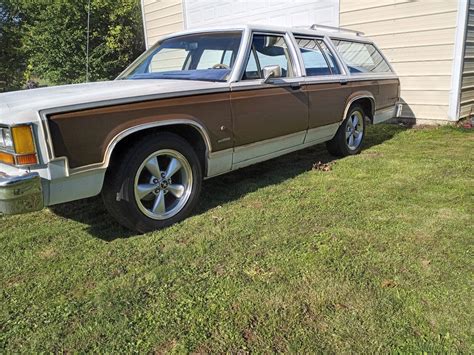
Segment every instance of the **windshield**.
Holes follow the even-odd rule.
[[[135,80],[140,79],[170,79],[193,80],[216,81],[223,82],[227,80],[236,59],[242,36],[241,32],[217,32],[213,33],[202,33],[186,35],[167,39],[159,43],[147,52],[122,75],[119,79]]]

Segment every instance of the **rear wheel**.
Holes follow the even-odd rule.
[[[327,142],[328,151],[333,155],[342,157],[357,154],[361,151],[365,134],[365,113],[362,107],[358,105],[354,105],[350,109],[345,120],[342,123],[333,139]]]
[[[197,202],[201,187],[202,173],[198,157],[190,145],[185,140],[178,136],[170,133],[159,133],[145,137],[129,149],[125,155],[120,160],[116,159],[108,170],[102,194],[106,207],[119,223],[130,229],[143,233],[169,226],[187,217],[191,212]]]

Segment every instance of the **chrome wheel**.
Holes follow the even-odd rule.
[[[354,111],[348,119],[347,121],[345,133],[346,141],[347,145],[349,149],[354,150],[358,149],[362,141],[363,137],[364,126],[363,117],[362,113],[358,111]]]
[[[192,191],[193,183],[193,175],[191,166],[185,157],[180,153],[174,150],[159,150],[148,157],[140,166],[136,174],[134,184],[134,189],[135,199],[141,212],[151,219],[160,220],[164,220],[173,217],[181,211],[188,201]]]

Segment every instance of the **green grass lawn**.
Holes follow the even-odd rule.
[[[474,352],[474,346],[474,262],[474,132],[450,127],[409,130],[398,126],[383,125],[369,128],[366,147],[359,156],[334,160],[319,146],[222,176],[205,182],[201,202],[194,216],[168,229],[141,236],[130,235],[109,217],[98,199],[76,202],[29,215],[0,218],[0,303],[0,344],[2,351],[123,351],[192,352],[382,351]],[[331,171],[312,170],[312,164],[319,161],[332,164]]]

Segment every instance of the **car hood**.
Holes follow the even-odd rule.
[[[160,80],[121,80],[50,87],[0,94],[0,123],[8,124],[19,123],[28,116],[30,120],[33,113],[36,117],[38,112],[44,111],[51,112],[67,109],[80,109],[158,98],[163,98],[226,90],[228,83],[222,83],[199,81],[158,79]]]

